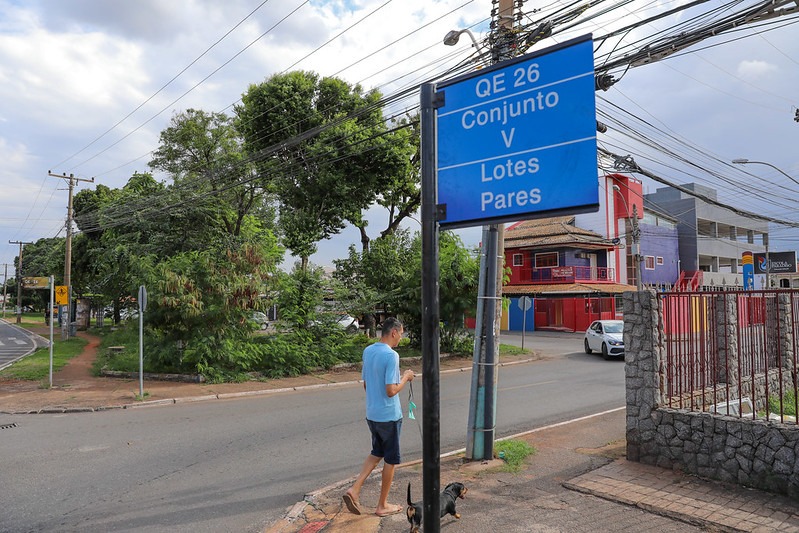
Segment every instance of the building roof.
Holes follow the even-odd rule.
[[[598,233],[575,226],[575,216],[563,216],[519,222],[508,227],[505,231],[504,243],[506,248],[533,248],[556,247],[589,248],[612,249],[616,245]]]
[[[508,285],[503,287],[503,295],[508,296],[534,295],[553,294],[617,294],[629,291],[636,291],[635,286],[631,285],[611,283],[569,283],[567,284],[539,284],[517,285]]]

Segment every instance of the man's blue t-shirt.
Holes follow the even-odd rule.
[[[366,419],[376,422],[387,422],[403,419],[399,394],[389,398],[386,392],[386,384],[400,384],[399,355],[389,346],[381,342],[377,342],[365,348],[363,355],[362,378],[366,384]]]

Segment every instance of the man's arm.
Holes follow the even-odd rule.
[[[404,372],[402,376],[399,384],[386,384],[386,392],[388,397],[392,397],[402,391],[406,383],[413,380],[415,376],[414,372],[409,369]]]

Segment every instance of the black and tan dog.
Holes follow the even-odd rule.
[[[464,498],[468,490],[462,483],[455,482],[447,485],[440,495],[440,517],[450,514],[460,520],[460,515],[456,510],[456,500],[459,498]],[[419,529],[423,519],[423,506],[422,502],[412,502],[411,495],[411,485],[409,482],[407,492],[407,504],[406,515],[411,526],[410,533],[419,533]]]

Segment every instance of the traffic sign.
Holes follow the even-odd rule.
[[[532,304],[532,299],[528,296],[525,295],[520,297],[518,302],[518,306],[521,310],[526,312],[527,311],[531,308]]]
[[[55,303],[58,305],[68,305],[68,290],[67,286],[55,286]]]
[[[535,53],[526,55],[437,85],[437,97],[443,96],[443,104],[437,110],[437,155],[438,197],[441,227],[451,228],[598,210],[599,202],[596,156],[596,122],[593,44],[590,34]]]

